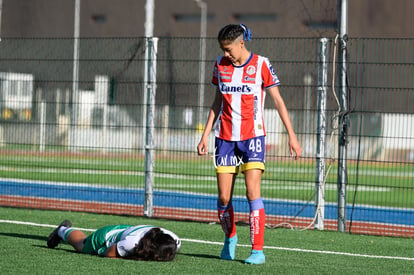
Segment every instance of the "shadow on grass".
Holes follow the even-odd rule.
[[[8,233],[0,232],[0,235],[3,236],[7,236],[17,238],[31,239],[36,240],[47,241],[47,237],[45,236],[34,235],[30,234],[12,233]]]
[[[228,261],[227,260],[223,260],[218,256],[206,254],[202,254],[188,253],[181,253],[180,251],[179,255],[182,255],[190,257],[204,258],[209,259],[216,259],[224,261]],[[243,263],[243,261],[241,260],[233,260],[233,262],[238,262]]]
[[[46,243],[47,239],[47,237],[45,236],[33,235],[29,234],[13,233],[8,233],[0,232],[0,236],[6,236],[16,238],[30,239],[35,240],[44,241],[44,245],[33,244],[32,246],[35,247],[44,248],[48,248]],[[78,253],[72,249],[60,248],[59,249],[58,247],[54,249],[63,250],[69,252]]]

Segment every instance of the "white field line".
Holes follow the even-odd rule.
[[[281,247],[271,246],[264,246],[264,249],[280,250],[285,251],[290,251],[308,253],[313,253],[333,255],[340,255],[356,257],[383,259],[401,260],[410,261],[414,261],[414,258],[406,257],[388,256],[374,255],[364,254],[360,254],[344,252],[333,251],[315,250],[296,248]],[[189,239],[180,239],[183,241],[198,243],[218,245],[223,246],[222,242],[214,242],[201,240]],[[237,246],[242,247],[251,247],[251,244],[237,244]]]
[[[312,253],[330,255],[337,255],[354,257],[365,258],[382,259],[397,260],[410,261],[414,261],[414,258],[407,257],[376,255],[362,254],[334,251],[316,250],[297,248],[282,247],[272,246],[264,246],[264,249],[268,249],[286,251],[291,251],[305,253]],[[33,226],[42,227],[55,228],[59,225],[42,224],[30,222],[17,221],[13,220],[0,220],[0,223],[16,224],[21,225]],[[202,244],[217,245],[222,246],[222,242],[215,242],[202,240],[181,238],[181,240],[185,242],[199,243]],[[73,227],[73,228],[84,231],[92,232],[97,229],[91,229],[79,228]],[[251,244],[239,244],[236,246],[243,247],[251,247]]]

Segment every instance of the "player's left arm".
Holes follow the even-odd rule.
[[[111,258],[123,258],[118,254],[117,250],[117,246],[116,243],[112,245],[105,250],[102,255],[103,256]]]
[[[287,131],[289,138],[289,146],[290,154],[297,159],[302,155],[302,149],[298,141],[291,122],[286,105],[279,91],[278,86],[273,86],[267,89],[268,94],[270,95],[282,121]]]

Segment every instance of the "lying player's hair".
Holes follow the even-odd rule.
[[[135,252],[128,258],[136,260],[151,261],[172,261],[175,257],[177,250],[177,244],[175,240],[169,235],[164,233],[160,228],[153,228],[147,232],[141,240],[135,247]]]
[[[234,41],[242,35],[243,35],[243,39],[246,41],[250,41],[252,36],[252,34],[249,28],[243,24],[237,24],[239,25],[234,24],[230,24],[225,26],[219,31],[218,37],[218,41],[221,42],[228,41],[232,42]]]

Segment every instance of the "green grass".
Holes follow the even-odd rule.
[[[71,182],[133,188],[144,188],[145,162],[142,155],[129,153],[106,153],[92,152],[74,153],[57,151],[42,153],[29,150],[20,150],[13,148],[0,153],[0,162],[2,177],[58,182]],[[412,163],[403,164],[399,163],[377,163],[360,161],[360,163],[354,162],[348,162],[348,188],[347,203],[353,203],[355,197],[356,204],[372,205],[386,207],[393,207],[414,208],[414,168]],[[177,152],[158,153],[154,165],[154,179],[156,188],[173,191],[209,194],[217,194],[214,166],[210,157],[195,157],[195,153]],[[267,161],[262,183],[263,197],[306,201],[314,199],[314,185],[316,177],[315,162],[307,160],[296,161],[281,159],[271,159]],[[327,166],[331,165],[326,181],[325,198],[327,202],[337,202],[337,164],[328,162]],[[245,192],[243,177],[239,176],[235,191],[235,196],[244,196]]]
[[[49,225],[57,225],[64,219],[70,219],[75,227],[93,229],[110,224],[152,224],[170,229],[183,239],[181,250],[174,261],[166,263],[148,262],[138,262],[126,260],[103,258],[75,253],[69,245],[61,244],[55,249],[47,249],[46,238],[53,229],[49,227],[44,227],[22,224],[12,224],[0,222],[1,261],[0,266],[2,274],[201,274],[411,274],[414,269],[414,252],[411,239],[353,235],[336,232],[312,231],[296,231],[285,229],[267,229],[265,233],[265,244],[266,264],[257,266],[244,265],[240,262],[250,254],[249,236],[249,228],[245,226],[238,226],[239,242],[235,261],[223,261],[218,258],[221,248],[223,234],[219,225],[202,223],[172,221],[122,216],[89,214],[90,213],[32,210],[28,209],[0,208],[0,219]],[[378,258],[379,256],[411,258],[410,259],[386,258]],[[360,255],[370,255],[375,258],[364,257]],[[350,253],[348,254],[331,254],[333,253]]]

